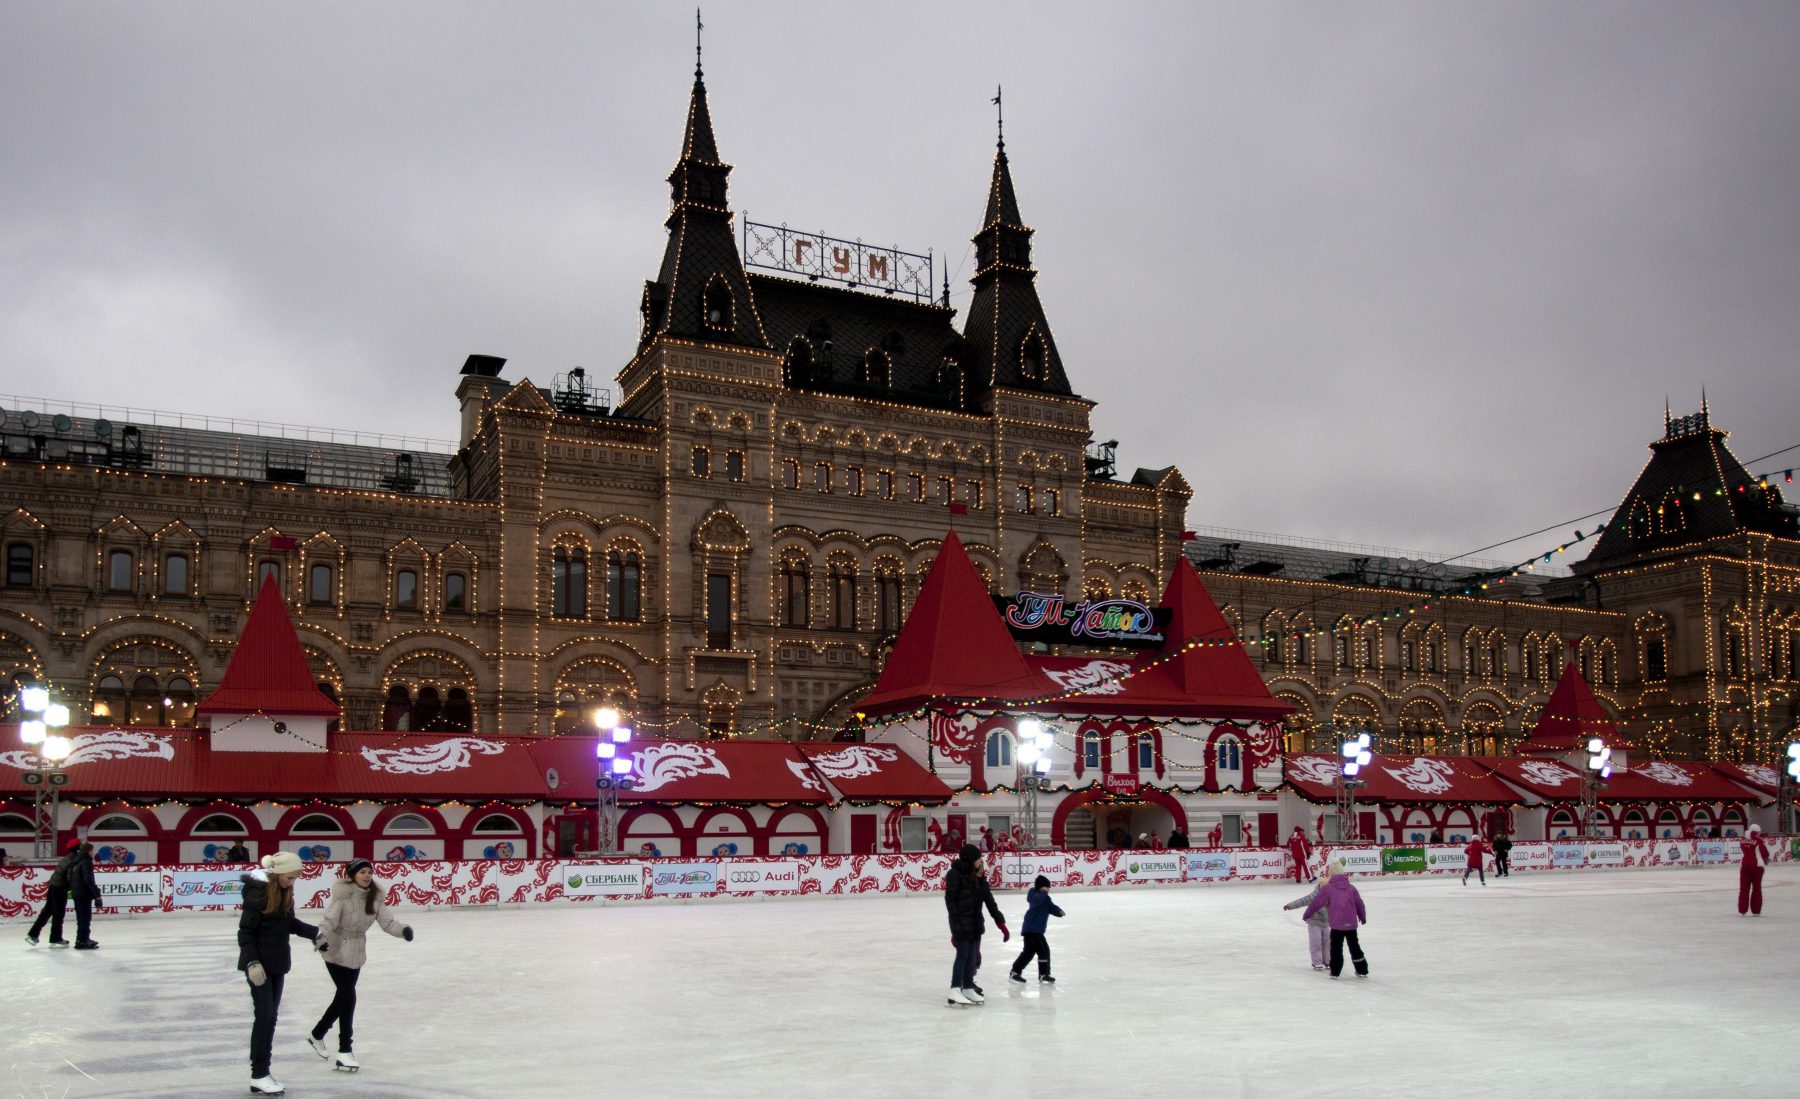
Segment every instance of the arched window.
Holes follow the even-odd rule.
[[[489,813],[476,822],[472,830],[476,833],[488,833],[517,834],[521,832],[521,828],[511,816],[501,813]]]
[[[857,624],[856,573],[851,565],[834,562],[830,567],[830,576],[832,595],[832,611],[833,627],[839,629],[855,629]]]
[[[132,686],[129,707],[129,724],[156,726],[164,724],[164,695],[155,678],[149,674],[136,677]]]
[[[221,813],[214,813],[205,817],[195,825],[193,830],[195,834],[216,834],[243,835],[247,834],[247,829],[243,823],[232,815]]]
[[[781,567],[783,587],[783,625],[804,628],[810,623],[810,574],[805,560],[789,559],[783,561]]]
[[[891,364],[887,355],[880,351],[870,351],[864,360],[864,384],[872,388],[885,389],[891,388],[892,377]]]
[[[883,633],[897,633],[901,624],[901,581],[899,575],[881,575],[877,578],[878,614],[878,630]]]
[[[143,835],[147,832],[142,822],[134,816],[123,814],[111,814],[101,818],[90,826],[90,832],[104,832]]]
[[[264,583],[272,578],[278,589],[282,584],[282,570],[279,562],[271,560],[263,560],[258,563],[256,584],[259,590]]]
[[[1154,771],[1156,763],[1154,735],[1148,732],[1138,734],[1137,743],[1137,766],[1140,771]]]
[[[31,820],[19,814],[13,813],[0,814],[0,835],[13,836],[35,836],[35,829]]]
[[[790,387],[806,387],[813,382],[813,356],[811,346],[805,339],[797,338],[790,343],[783,365],[783,382]]]
[[[988,735],[986,746],[986,767],[991,768],[1004,768],[1013,766],[1013,743],[1011,735],[1003,731],[995,730]]]
[[[444,578],[444,604],[443,609],[447,612],[458,612],[466,609],[467,599],[467,583],[465,575],[459,572],[448,572]]]
[[[715,277],[708,286],[703,296],[703,320],[706,327],[718,331],[730,331],[734,328],[732,295],[723,280]]]
[[[1034,334],[1026,339],[1021,346],[1019,372],[1021,380],[1026,383],[1039,384],[1044,380],[1045,351],[1042,339]]]
[[[292,834],[321,835],[343,835],[342,826],[332,817],[318,812],[303,817],[291,828]]]
[[[448,690],[441,725],[450,731],[467,732],[472,731],[473,719],[471,701],[466,690],[460,687],[453,687]]]
[[[1237,771],[1241,769],[1241,754],[1240,743],[1236,737],[1228,736],[1220,739],[1216,746],[1216,769],[1221,770]]]
[[[427,819],[417,813],[402,813],[390,819],[385,830],[388,834],[432,834],[435,830]]]
[[[419,602],[418,573],[412,569],[401,569],[395,575],[395,607],[399,609],[417,609]]]
[[[335,603],[335,591],[333,581],[333,568],[327,564],[315,564],[310,567],[308,599],[311,604],[317,606],[329,606]]]
[[[1523,677],[1529,681],[1538,679],[1539,662],[1535,644],[1529,637],[1522,648],[1522,661]]]
[[[1102,765],[1101,739],[1098,733],[1090,731],[1082,735],[1082,751],[1083,765],[1085,769],[1099,769]]]
[[[411,728],[415,730],[439,730],[445,727],[442,723],[443,715],[441,696],[436,688],[428,685],[420,687],[413,705],[411,716]]]
[[[615,621],[639,621],[641,617],[641,559],[636,551],[614,550],[607,552],[607,582],[608,616]]]
[[[586,553],[583,547],[556,546],[553,551],[552,572],[552,616],[557,617],[580,618],[586,616]]]
[[[108,589],[115,592],[128,592],[134,590],[134,559],[131,551],[115,549],[108,554]]]
[[[163,724],[174,726],[186,726],[192,724],[196,702],[194,689],[190,681],[185,677],[177,676],[169,680],[163,696]]]
[[[1349,666],[1351,639],[1343,626],[1334,634],[1333,647],[1334,664],[1337,669],[1345,671]]]

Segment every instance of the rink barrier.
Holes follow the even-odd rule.
[[[943,853],[778,857],[495,860],[376,862],[376,877],[387,885],[387,903],[405,906],[474,906],[557,902],[592,903],[664,898],[725,899],[771,896],[919,893],[939,890],[952,857]],[[997,888],[1027,888],[1040,873],[1057,886],[1103,888],[1268,880],[1293,877],[1289,852],[1281,848],[1205,848],[1173,851],[1047,851],[989,857],[988,877]],[[235,910],[244,867],[209,865],[97,866],[96,878],[112,912],[144,913]],[[1737,840],[1642,840],[1518,842],[1512,849],[1511,868],[1522,873],[1727,864],[1741,860]],[[1315,850],[1309,861],[1315,872],[1328,856],[1343,860],[1353,874],[1392,876],[1461,873],[1467,864],[1463,845],[1332,845]],[[51,866],[18,866],[0,869],[0,918],[32,915],[45,897]],[[296,883],[296,901],[301,909],[323,909],[339,864],[310,863]],[[1800,837],[1765,836],[1774,862],[1800,861]]]

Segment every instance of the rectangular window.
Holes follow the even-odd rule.
[[[1060,515],[1060,490],[1049,489],[1044,492],[1044,509],[1046,514],[1053,516]]]
[[[11,543],[6,548],[6,585],[10,587],[23,587],[32,585],[34,577],[34,549],[31,545],[23,543]]]
[[[729,573],[715,572],[707,574],[706,589],[706,610],[707,648],[728,649],[732,644],[732,578]]]
[[[395,585],[395,607],[403,609],[415,609],[418,605],[418,580],[417,573],[410,569],[403,569],[396,574]]]
[[[115,550],[110,552],[108,560],[108,586],[110,590],[117,592],[133,591],[134,569],[133,555],[129,551]]]
[[[1033,495],[1031,486],[1021,485],[1017,488],[1015,499],[1015,509],[1020,512],[1029,513],[1033,510]]]
[[[690,460],[690,475],[697,478],[707,478],[711,477],[710,460],[710,451],[705,447],[697,446],[692,448]]]
[[[310,569],[309,592],[308,598],[310,603],[317,606],[329,606],[335,602],[332,566],[325,564],[314,564]]]
[[[1010,815],[1004,815],[990,814],[987,818],[987,826],[991,835],[997,837],[1009,833],[1011,829],[1011,820]]]
[[[165,557],[163,574],[165,594],[176,595],[184,595],[188,593],[188,558],[182,554],[172,554]]]
[[[783,459],[783,482],[788,489],[798,489],[800,484],[800,463],[795,458]]]
[[[272,577],[278,588],[282,582],[281,564],[277,561],[264,560],[258,563],[257,574],[257,583],[259,590],[263,583]]]
[[[1222,842],[1229,845],[1241,843],[1244,839],[1242,815],[1237,814],[1224,814],[1221,818],[1223,830]]]
[[[876,481],[877,495],[882,499],[891,501],[894,497],[894,474],[890,471],[882,470],[877,473]]]
[[[920,474],[908,474],[909,487],[912,498],[915,502],[925,502],[925,484],[924,477]]]
[[[865,494],[866,487],[865,482],[865,471],[859,467],[848,467],[848,487],[851,494],[857,496],[861,496]]]
[[[955,482],[953,478],[947,476],[938,478],[938,504],[947,505],[955,501]]]
[[[965,481],[965,494],[964,498],[969,507],[973,509],[981,509],[983,505],[983,487],[981,482],[973,480]]]
[[[885,576],[878,579],[878,630],[883,633],[893,633],[898,631],[900,624],[901,587],[899,578],[894,576]]]
[[[463,611],[466,606],[466,579],[463,573],[452,572],[445,574],[444,611]]]
[[[829,493],[832,489],[832,473],[830,464],[825,462],[815,462],[813,482],[815,490],[824,493]]]
[[[741,482],[745,480],[745,455],[743,451],[728,451],[726,465],[727,479],[736,482]]]
[[[920,816],[904,817],[900,819],[900,830],[901,852],[922,853],[928,851],[927,818]]]
[[[1653,638],[1646,643],[1646,680],[1654,682],[1666,680],[1666,644],[1662,638]]]

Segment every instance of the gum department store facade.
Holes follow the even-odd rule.
[[[1476,597],[1429,593],[1498,576],[1383,574],[1364,558],[1299,553],[1289,547],[1183,540],[1191,488],[1173,467],[1116,479],[1090,449],[1089,403],[1073,392],[1041,305],[1004,148],[1000,147],[976,244],[975,291],[960,329],[949,306],[747,271],[739,254],[703,83],[697,77],[673,189],[666,254],[641,299],[641,345],[617,375],[617,408],[594,401],[577,375],[546,389],[499,379],[501,360],[471,355],[456,391],[462,426],[455,456],[6,410],[0,674],[48,680],[84,724],[189,724],[194,702],[217,686],[262,574],[276,572],[321,688],[342,704],[344,729],[571,730],[592,707],[611,701],[657,735],[762,734],[779,717],[783,735],[828,739],[868,689],[947,527],[954,524],[989,587],[1152,599],[1185,549],[1240,637],[1280,640],[1251,650],[1276,696],[1294,703],[1289,750],[1321,746],[1331,723],[1374,726],[1382,752],[1505,753],[1530,729],[1568,651],[1629,736],[1657,755],[1769,759],[1795,730],[1800,669],[1800,535],[1778,489],[1750,480],[1704,413],[1667,421],[1647,466],[1573,578],[1514,577]],[[1414,613],[1357,624],[1408,605]]]

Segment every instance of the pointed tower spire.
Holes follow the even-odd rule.
[[[976,358],[977,378],[993,386],[1043,391],[1064,395],[1072,393],[1035,287],[1035,274],[1030,257],[1032,230],[1023,223],[1000,128],[982,226],[973,239],[976,249],[976,270],[972,280],[975,291],[969,306],[964,334]],[[999,92],[993,100],[998,110],[1003,105]],[[1003,116],[997,115],[997,123],[1003,127]]]
[[[665,223],[669,236],[658,278],[646,285],[643,302],[642,343],[664,336],[765,348],[769,345],[738,254],[726,184],[732,167],[721,160],[715,139],[701,63],[701,19],[696,9],[696,66],[680,157],[667,179],[671,189],[671,208]]]

